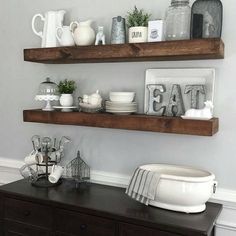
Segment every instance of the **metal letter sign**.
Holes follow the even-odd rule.
[[[200,93],[204,95],[206,94],[205,91],[205,86],[203,85],[186,85],[185,90],[184,94],[185,93],[186,94],[190,93],[191,97],[191,108],[198,109],[199,109],[199,97]]]
[[[158,115],[163,116],[165,112],[166,108],[165,106],[158,107],[158,104],[161,104],[163,101],[163,96],[164,95],[160,94],[166,92],[166,89],[164,85],[158,84],[150,84],[146,86],[149,92],[148,101],[148,108],[146,112],[147,114],[152,115]]]
[[[181,92],[181,88],[180,85],[176,84],[175,83],[172,87],[172,91],[170,97],[169,103],[167,109],[167,116],[180,116],[185,114],[185,110],[182,96]]]

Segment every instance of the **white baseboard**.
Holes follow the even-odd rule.
[[[228,189],[218,188],[216,194],[214,194],[210,201],[219,203],[223,204],[223,210],[217,221],[216,226],[216,236],[236,236],[236,191]],[[108,172],[99,171],[95,170],[91,170],[91,181],[94,183],[104,184],[107,185],[121,187],[125,187],[129,184],[130,176]],[[18,180],[22,178],[19,173],[19,169],[24,163],[20,161],[5,159],[7,158],[0,158],[0,185],[9,183]]]
[[[13,168],[0,166],[0,185],[6,184],[20,179],[22,178],[20,174],[18,169],[17,168]]]
[[[91,180],[93,183],[97,183],[102,184],[113,186],[126,188],[128,186],[130,178],[130,176],[126,175],[117,174],[109,172],[105,172],[101,171],[91,170]]]
[[[25,164],[23,163],[25,162],[16,160],[6,158],[0,157],[0,167],[7,167],[11,168],[15,169],[13,168],[18,168],[18,169]]]

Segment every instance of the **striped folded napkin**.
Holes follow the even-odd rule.
[[[156,172],[146,170],[139,168],[137,168],[134,173],[126,190],[126,194],[132,198],[148,206],[150,201],[155,199],[156,191],[160,178],[160,174]]]

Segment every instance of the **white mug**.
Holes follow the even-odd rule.
[[[51,152],[49,155],[50,161],[52,161],[59,162],[61,158],[61,152],[59,151],[53,151],[55,152]]]
[[[37,151],[33,151],[27,156],[26,156],[24,160],[25,164],[29,165],[38,164],[42,163],[43,161],[43,155]]]
[[[64,26],[62,27],[57,27],[56,30],[56,37],[60,44],[60,46],[75,46],[75,43],[73,38],[72,33],[69,26]]]
[[[50,182],[54,184],[58,182],[58,181],[61,177],[64,171],[64,168],[60,166],[56,165],[55,164],[52,168],[51,174],[50,174],[48,178]]]

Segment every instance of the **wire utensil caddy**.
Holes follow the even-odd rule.
[[[60,162],[61,158],[59,159],[52,160],[49,155],[49,153],[50,151],[48,146],[46,145],[42,145],[41,151],[43,155],[43,162],[41,163],[37,163],[36,166],[36,171],[38,174],[37,178],[32,180],[32,185],[39,187],[52,187],[61,184],[61,179],[56,183],[51,183],[48,178],[50,174],[50,170],[53,166],[58,164]],[[55,153],[57,150],[54,148],[52,148],[51,153]],[[40,171],[41,170],[43,171]]]
[[[71,141],[68,137],[63,136],[60,140],[58,144],[55,138],[53,143],[51,138],[47,137],[41,139],[37,134],[31,138],[34,150],[29,156],[25,158],[25,165],[20,169],[21,175],[25,178],[29,178],[33,186],[42,187],[53,187],[62,183],[61,179],[55,183],[51,183],[49,180],[49,176],[51,173],[53,166],[57,166],[61,161],[61,160],[64,155],[64,148],[65,144]]]

